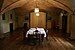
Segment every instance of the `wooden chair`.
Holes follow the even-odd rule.
[[[46,31],[46,40],[48,40],[48,29],[44,30]]]
[[[41,40],[43,43],[44,38],[44,34],[41,34]]]
[[[30,44],[35,45],[36,43],[35,39],[36,41],[36,35],[34,34],[28,34],[28,38],[27,42]]]
[[[41,44],[43,42],[44,38],[44,34],[41,34],[41,32],[35,32],[36,36],[37,41],[38,39],[39,44]]]
[[[42,35],[38,32],[34,31],[33,34],[28,34],[28,40],[29,38],[28,42],[29,40],[31,44],[32,43],[37,44],[37,43],[41,44],[42,40],[40,39],[44,39],[42,37],[44,36],[40,36]]]
[[[41,43],[41,32],[40,32],[37,30],[35,30],[34,33],[36,35],[36,39],[39,44]]]

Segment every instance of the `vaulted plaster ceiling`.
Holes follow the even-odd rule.
[[[4,0],[0,0],[0,11],[2,7],[2,5]]]
[[[2,7],[0,12],[3,13],[7,12],[7,11],[17,8],[15,9],[19,12],[26,13],[24,12],[29,12],[33,11],[36,6],[37,4],[37,6],[40,10],[41,11],[47,12],[53,10],[51,9],[57,8],[61,10],[62,9],[69,12],[72,12],[72,8],[73,10],[71,3],[72,5],[72,0],[4,0],[3,3]]]

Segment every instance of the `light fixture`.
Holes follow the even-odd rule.
[[[39,16],[39,9],[37,5],[38,4],[36,0],[34,0],[35,4],[36,4],[34,10],[35,15],[38,16]]]
[[[36,13],[40,12],[39,11],[39,8],[35,8],[34,11]]]
[[[36,13],[36,16],[39,16],[39,13]]]

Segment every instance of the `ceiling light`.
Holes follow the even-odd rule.
[[[36,13],[36,16],[39,16],[39,13]]]
[[[39,12],[39,8],[35,8],[34,12],[37,13]]]

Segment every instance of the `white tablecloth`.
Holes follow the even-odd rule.
[[[28,36],[28,34],[33,34],[33,33],[36,29],[36,28],[31,28],[27,31],[26,36],[27,38]],[[37,29],[40,33],[40,34],[44,34],[44,37],[46,37],[46,33],[44,29],[42,28],[37,28]]]

